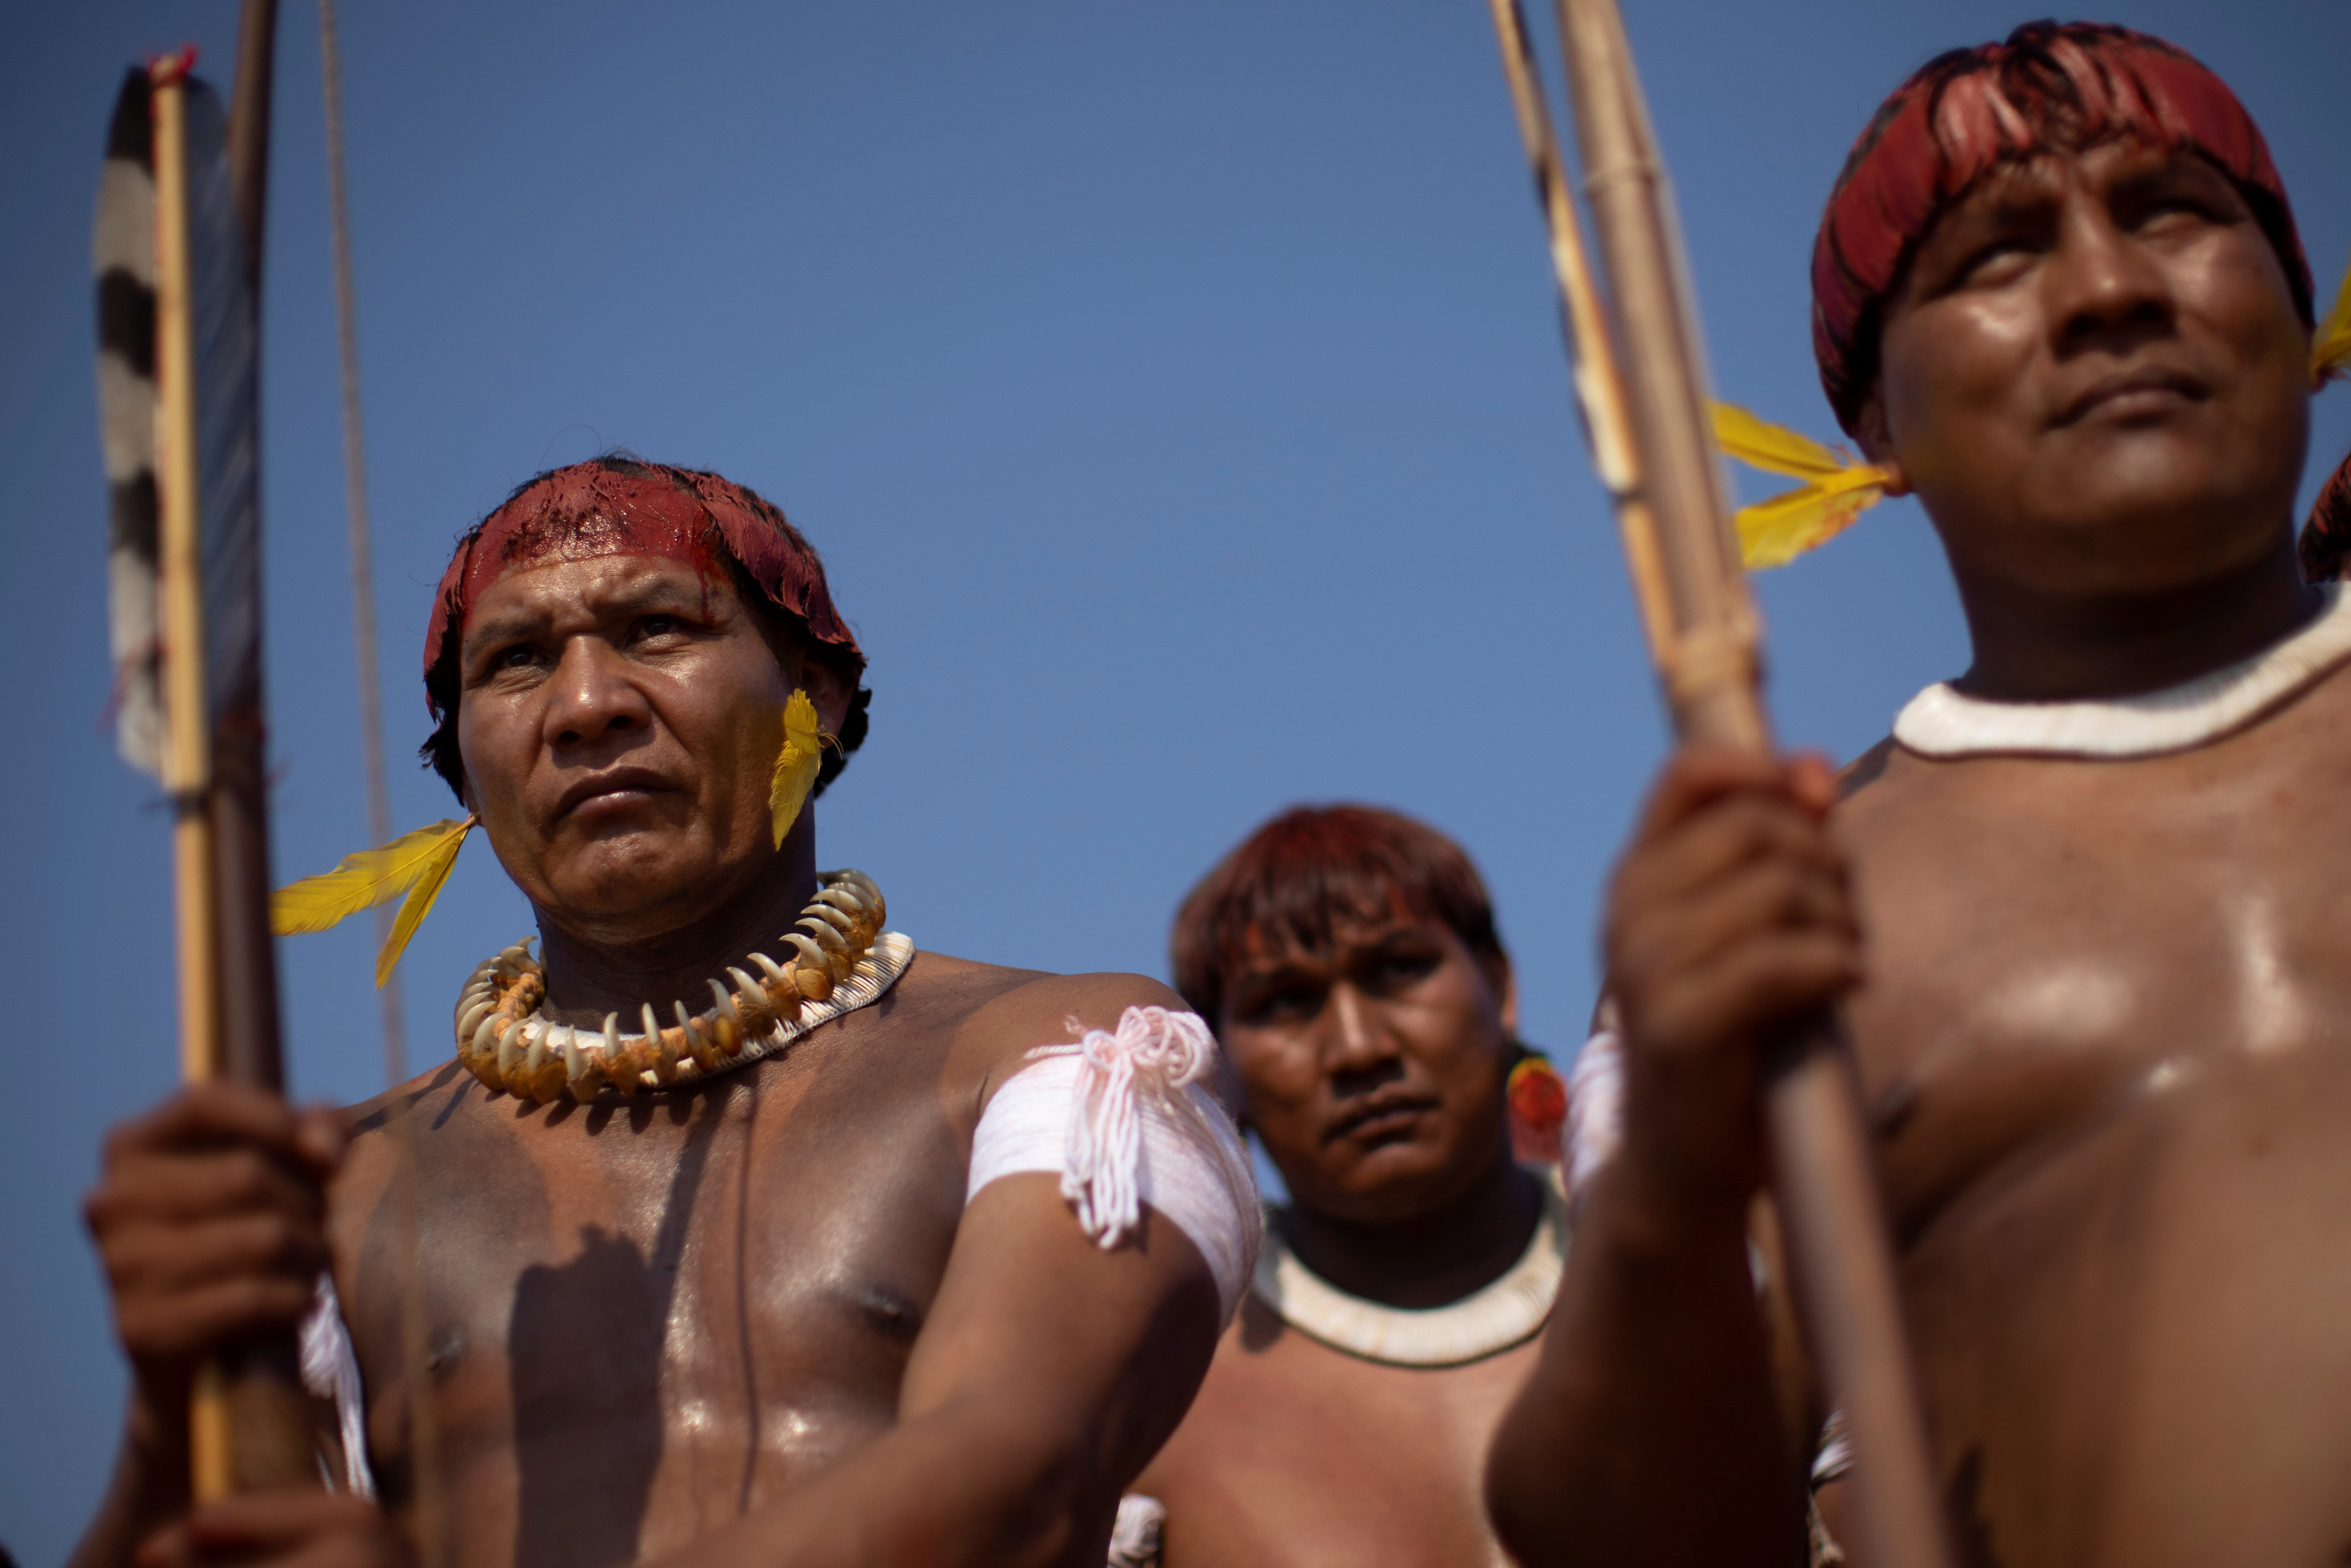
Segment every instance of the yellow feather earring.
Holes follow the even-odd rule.
[[[345,857],[331,872],[303,879],[274,892],[271,902],[272,932],[280,936],[324,931],[350,915],[403,894],[407,895],[378,955],[374,980],[379,988],[385,983],[405,947],[437,897],[476,818],[471,815],[463,820],[446,820],[407,834],[381,847]]]
[[[804,690],[795,689],[783,712],[784,738],[771,775],[769,801],[775,847],[779,848],[793,826],[819,774],[821,747],[829,742],[838,747],[837,738],[822,729],[817,711]]]
[[[1823,543],[1851,525],[1860,513],[1882,499],[1891,475],[1877,465],[1858,463],[1790,429],[1771,423],[1736,405],[1718,402],[1711,406],[1718,444],[1726,455],[1751,466],[1807,480],[1802,486],[1739,510],[1735,516],[1743,564],[1750,570],[1777,567]]]
[[[2346,271],[2333,307],[2314,333],[2312,372],[2314,384],[2345,373],[2351,365],[2351,269]]]

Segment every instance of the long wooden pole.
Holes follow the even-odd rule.
[[[184,83],[187,61],[182,57],[160,62],[153,74],[152,112],[157,224],[158,538],[165,723],[164,785],[171,803],[180,1043],[183,1082],[203,1083],[221,1075],[214,838],[207,808],[210,782],[210,727],[204,679]],[[191,1407],[192,1488],[199,1502],[225,1496],[235,1488],[230,1414],[222,1366],[209,1360],[199,1370]]]
[[[272,883],[267,825],[266,729],[257,647],[250,686],[226,694],[213,734],[214,772],[211,803],[220,899],[221,980],[226,1075],[232,1080],[283,1092],[283,1040],[273,939],[266,916]],[[253,305],[254,350],[258,372],[277,0],[243,0],[227,135],[227,158],[243,241],[246,285]],[[254,460],[257,472],[262,456],[256,409]]]
[[[239,22],[237,53],[227,137],[227,157],[246,246],[246,280],[257,308],[263,267],[274,80],[274,64],[278,0],[243,0]]]
[[[236,1082],[282,1091],[284,1084],[282,1030],[274,946],[267,914],[272,882],[266,815],[266,714],[256,646],[250,684],[225,695],[214,728],[211,810],[219,883],[222,1006],[225,1075]],[[261,337],[261,293],[277,0],[243,0],[227,135],[227,160],[244,246],[246,284],[254,307],[253,332],[257,380]],[[254,461],[258,471],[262,447],[256,409]]]
[[[1615,499],[1644,620],[1677,731],[1684,742],[1766,750],[1771,740],[1758,682],[1759,626],[1740,563],[1719,456],[1712,441],[1701,350],[1668,193],[1615,0],[1555,0],[1591,206],[1622,335],[1622,365],[1586,260],[1517,0],[1491,0],[1520,127],[1535,172],[1578,364],[1578,382],[1598,465]],[[1777,1197],[1788,1234],[1796,1303],[1812,1352],[1855,1445],[1856,1554],[1873,1568],[1950,1568],[1949,1551],[1856,1083],[1838,1019],[1826,1013],[1792,1030],[1775,1051],[1766,1093]],[[1614,382],[1596,396],[1588,382]]]
[[[235,1082],[283,1092],[285,1077],[275,942],[268,922],[271,874],[267,818],[266,726],[259,608],[263,598],[257,516],[253,577],[230,591],[249,595],[255,607],[254,647],[214,717],[211,808],[218,882],[223,1047],[225,1074]],[[258,388],[277,0],[242,0],[225,151],[243,246],[255,361],[253,433],[256,509],[263,448]],[[239,1489],[319,1485],[316,1443],[296,1337],[287,1332],[242,1345],[225,1360],[225,1376],[234,1427],[234,1479]]]

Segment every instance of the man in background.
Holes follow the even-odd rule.
[[[1553,1172],[1521,1167],[1512,1143],[1558,1147],[1560,1081],[1515,1040],[1516,990],[1485,887],[1460,847],[1416,821],[1359,806],[1294,810],[1265,824],[1212,871],[1186,900],[1173,931],[1173,969],[1184,998],[1216,1027],[1242,1087],[1247,1119],[1289,1187],[1290,1205],[1271,1209],[1253,1286],[1186,1420],[1140,1479],[1122,1511],[1127,1563],[1150,1561],[1140,1522],[1164,1510],[1165,1568],[1288,1568],[1504,1562],[1479,1500],[1479,1475],[1492,1430],[1535,1357],[1565,1249],[1564,1207]]]

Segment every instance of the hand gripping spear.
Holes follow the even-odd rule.
[[[1588,202],[1614,306],[1613,326],[1588,268],[1562,159],[1518,0],[1490,0],[1518,118],[1546,222],[1594,465],[1612,495],[1648,641],[1682,742],[1763,751],[1771,742],[1759,688],[1759,624],[1746,586],[1710,422],[1701,352],[1674,214],[1615,0],[1556,0]],[[1951,1568],[1852,1061],[1838,1017],[1826,1011],[1791,1029],[1768,1062],[1766,1098],[1777,1200],[1789,1239],[1795,1297],[1809,1348],[1854,1441],[1857,1558],[1876,1568]]]

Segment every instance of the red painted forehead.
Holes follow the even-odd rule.
[[[810,638],[842,649],[862,669],[862,653],[834,609],[816,553],[772,505],[715,475],[646,464],[612,465],[598,460],[555,471],[527,487],[493,513],[458,549],[443,577],[425,638],[424,668],[428,679],[485,589],[507,571],[550,561],[630,553],[687,561],[706,576],[722,574],[728,559],[740,566],[770,601],[802,622]]]
[[[2190,150],[2210,160],[2238,184],[2278,251],[2305,322],[2311,319],[2311,283],[2284,190],[2257,126],[2224,82],[2201,64],[2161,39],[2105,25],[2035,23],[2016,30],[2005,42],[1948,53],[1918,70],[1886,101],[1855,147],[1823,215],[1812,263],[1814,350],[1828,399],[1849,432],[1876,376],[1876,338],[1885,302],[1917,246],[1940,214],[1993,169],[2048,152],[2074,152],[2126,137],[2166,150]]]

